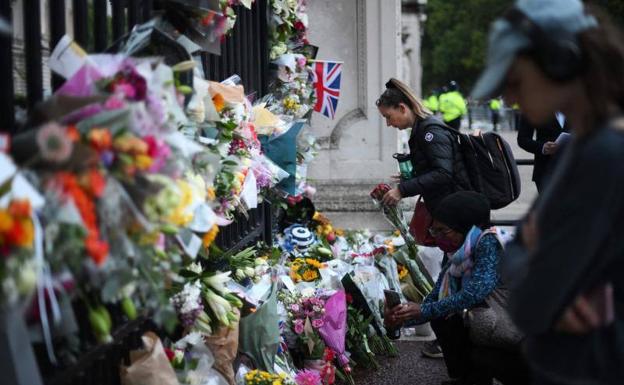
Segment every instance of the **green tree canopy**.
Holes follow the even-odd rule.
[[[457,81],[465,94],[470,90],[483,68],[486,60],[487,44],[487,36],[491,23],[509,7],[513,4],[514,0],[428,0],[427,7],[427,17],[422,45],[423,75],[423,90],[425,95],[429,93],[434,89],[446,85],[452,80]],[[590,0],[607,10],[608,14],[617,22],[624,27],[624,0]]]

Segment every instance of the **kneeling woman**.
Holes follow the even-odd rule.
[[[501,283],[497,270],[498,265],[503,255],[503,248],[495,230],[490,228],[490,206],[488,200],[484,195],[470,191],[460,191],[444,197],[433,212],[433,223],[430,229],[431,235],[436,238],[438,246],[446,252],[454,253],[440,275],[435,287],[422,304],[408,303],[386,310],[386,324],[390,327],[413,323],[420,323],[430,321],[442,349],[449,376],[457,380],[457,384],[490,384],[495,373],[482,366],[500,366],[506,363],[477,363],[474,358],[475,350],[479,350],[470,340],[462,316],[464,309],[487,306],[485,300]],[[484,353],[490,357],[497,357],[498,353],[493,355],[487,348]]]

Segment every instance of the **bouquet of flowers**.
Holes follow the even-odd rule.
[[[273,374],[265,371],[254,369],[245,374],[245,385],[292,385],[285,374]]]
[[[0,305],[14,305],[22,298],[26,297],[34,290],[37,280],[37,264],[33,257],[34,228],[30,203],[28,200],[13,199],[6,208],[0,208],[0,278],[2,298]]]
[[[228,327],[238,321],[238,316],[234,309],[242,307],[242,301],[226,287],[227,282],[231,280],[230,276],[231,272],[220,272],[204,271],[198,263],[192,263],[180,272],[180,275],[186,279],[185,284],[171,299],[180,320],[185,327],[210,336],[217,329],[222,326]]]
[[[234,273],[234,277],[240,282],[244,282],[250,279],[257,283],[263,275],[269,271],[270,267],[266,258],[257,257],[257,252],[254,247],[250,247],[230,256],[226,254],[225,258],[227,259],[229,265]]]
[[[306,282],[312,282],[318,280],[320,277],[319,269],[323,267],[323,263],[318,260],[314,258],[296,258],[290,265],[290,277],[295,283],[303,281]]]
[[[422,293],[427,294],[433,289],[433,280],[418,255],[418,248],[413,237],[409,232],[402,211],[398,205],[394,206],[385,205],[381,203],[383,196],[392,188],[387,184],[383,183],[378,185],[371,191],[370,195],[374,202],[381,210],[385,217],[400,233],[404,240],[411,259],[415,261],[418,268],[415,272],[417,278],[414,283]]]
[[[325,300],[315,295],[309,296],[304,296],[300,294],[289,294],[281,293],[280,298],[288,313],[290,329],[296,334],[297,349],[301,351],[306,360],[318,360],[322,358],[326,346],[319,334],[319,330],[324,324],[325,304]]]

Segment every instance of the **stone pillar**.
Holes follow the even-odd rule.
[[[412,89],[416,92],[417,96],[422,97],[422,82],[421,47],[422,21],[421,23],[422,14],[410,12],[409,13],[403,12],[402,17],[402,33],[404,34],[403,51],[405,64],[403,77],[408,83]]]
[[[401,5],[399,0],[316,0],[307,2],[310,24],[309,39],[312,44],[320,46],[317,59],[344,61],[340,100],[334,121],[315,113],[312,119],[312,131],[319,139],[321,150],[316,160],[311,164],[308,176],[319,191],[314,200],[317,208],[327,214],[340,226],[351,228],[369,227],[373,229],[386,226],[382,218],[374,208],[368,194],[375,184],[389,180],[389,176],[397,172],[397,165],[392,156],[398,149],[398,133],[395,128],[387,127],[375,105],[375,101],[383,90],[385,82],[391,77],[398,77],[402,52],[400,36],[401,18]],[[370,226],[362,225],[362,221],[378,220],[378,224],[367,222]]]

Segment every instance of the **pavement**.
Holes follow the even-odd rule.
[[[423,341],[404,341],[400,340],[395,343],[399,351],[399,356],[394,358],[388,357],[377,357],[380,367],[377,371],[371,369],[358,367],[354,372],[354,379],[356,384],[361,385],[438,385],[443,381],[449,379],[447,375],[446,368],[443,359],[434,359],[423,357],[420,352],[424,343]]]

